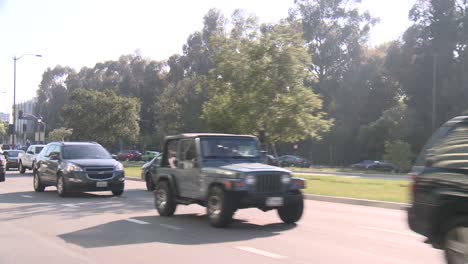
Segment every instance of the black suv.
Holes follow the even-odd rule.
[[[219,134],[182,134],[174,136],[166,137],[161,162],[156,174],[153,174],[153,181],[156,187],[155,193],[155,206],[161,216],[170,216],[174,214],[177,204],[190,204],[195,203],[206,207],[210,224],[215,227],[226,227],[231,221],[236,209],[255,207],[265,211],[277,208],[280,218],[286,223],[294,223],[301,218],[303,211],[303,197],[300,189],[305,188],[305,180],[291,177],[290,171],[277,167],[264,164],[266,159],[260,148],[259,140],[255,136]]]
[[[101,191],[111,191],[114,195],[119,196],[123,194],[125,178],[124,173],[124,169],[121,163],[113,159],[107,150],[97,143],[81,142],[53,142],[45,146],[38,156],[35,164],[33,185],[36,192],[42,192],[48,186],[57,186],[58,194],[63,197],[72,192]]]
[[[408,211],[409,226],[414,231],[427,237],[427,243],[431,243],[434,247],[445,251],[447,263],[468,263],[468,115],[454,118],[446,123],[434,133],[422,150],[410,175],[413,177],[412,194],[412,204]]]

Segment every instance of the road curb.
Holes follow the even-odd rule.
[[[374,200],[358,199],[342,197],[327,196],[310,194],[305,194],[304,196],[306,200],[311,200],[327,202],[340,203],[346,204],[366,206],[384,208],[388,209],[405,210],[409,207],[409,204],[392,202],[387,202]],[[136,181],[140,182],[144,182],[144,180],[138,178],[134,178],[126,177],[126,180]]]
[[[410,205],[405,203],[387,202],[374,200],[358,199],[342,197],[326,196],[321,195],[305,194],[305,199],[318,201],[338,203],[357,205],[375,207],[383,208],[387,209],[406,210]]]

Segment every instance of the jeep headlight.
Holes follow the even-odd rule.
[[[114,171],[122,171],[124,170],[124,166],[119,162],[114,166]]]
[[[75,172],[80,172],[84,170],[80,167],[74,164],[67,164],[65,168],[66,171]]]
[[[281,175],[281,180],[283,184],[289,184],[291,181],[291,176],[288,174],[285,174]]]
[[[245,179],[246,184],[249,185],[254,185],[256,183],[256,179],[254,175],[247,175]]]

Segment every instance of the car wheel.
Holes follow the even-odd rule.
[[[302,194],[299,190],[300,199],[298,199],[293,203],[288,204],[285,206],[278,208],[278,214],[281,219],[284,223],[289,224],[297,222],[302,216],[303,212],[303,199]]]
[[[167,181],[163,181],[158,183],[158,185],[155,192],[154,191],[155,202],[155,206],[158,212],[161,216],[172,216],[174,213],[177,205],[175,201],[175,197],[174,196],[173,191],[170,187],[168,182]]]
[[[61,175],[59,175],[57,181],[57,191],[59,196],[62,197],[66,197],[68,193],[68,192],[65,181],[64,177]]]
[[[458,218],[450,222],[445,229],[444,244],[444,251],[446,260],[448,264],[468,263],[468,218]]]
[[[120,196],[124,193],[124,189],[120,189],[122,190],[112,190],[112,194],[115,196]]]
[[[226,227],[231,223],[233,215],[235,211],[233,204],[233,200],[231,195],[220,187],[216,186],[210,189],[208,197],[207,206],[207,213],[210,225],[214,227]]]
[[[147,191],[154,191],[155,189],[155,187],[152,177],[150,173],[148,173],[145,178]]]
[[[22,162],[20,162],[19,167],[20,173],[23,174],[25,173],[26,169],[23,165]]]
[[[33,173],[33,183],[34,191],[37,192],[43,192],[45,188],[45,187],[41,182],[38,172],[35,170]]]

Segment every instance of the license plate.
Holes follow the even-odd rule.
[[[108,185],[108,183],[106,182],[97,182],[96,185],[98,187],[107,187]]]
[[[273,207],[275,207],[282,206],[284,202],[283,199],[283,197],[268,197],[266,200],[266,206]]]

